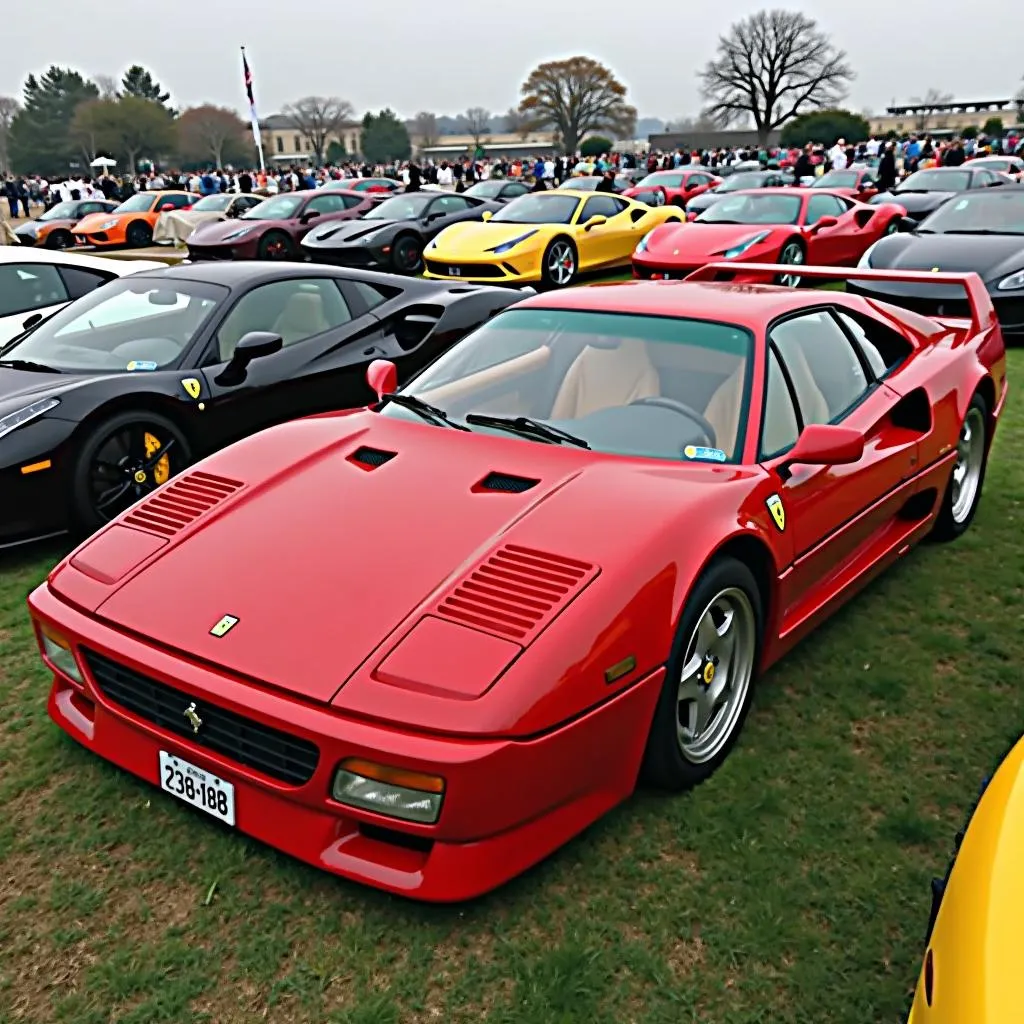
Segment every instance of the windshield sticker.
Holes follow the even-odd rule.
[[[127,363],[126,370],[130,372],[156,371],[158,363],[154,361],[142,360],[133,360]]]
[[[725,451],[711,447],[688,445],[683,450],[684,456],[689,459],[700,461],[725,462],[727,457]]]

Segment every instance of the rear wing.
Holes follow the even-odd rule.
[[[861,268],[809,266],[800,263],[798,268],[791,264],[781,265],[729,261],[708,264],[690,273],[684,281],[731,281],[739,274],[746,278],[763,275],[766,283],[772,283],[778,275],[784,274],[826,281],[870,281],[958,286],[964,290],[970,310],[971,327],[976,334],[998,324],[992,300],[980,276],[975,272],[943,272],[888,270]],[[874,295],[870,297],[898,305],[899,296]]]

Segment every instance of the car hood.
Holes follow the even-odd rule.
[[[136,213],[94,213],[88,215],[76,223],[76,231],[83,233],[99,230],[101,225],[112,220],[121,221],[129,217],[145,217],[150,215],[143,211]]]
[[[202,223],[198,225],[188,240],[198,244],[208,245],[222,243],[230,235],[247,227],[252,229],[247,235],[241,237],[247,237],[258,230],[262,230],[271,225],[282,226],[283,222],[264,220],[235,218],[221,221]]]
[[[728,193],[721,194],[709,190],[694,197],[687,201],[686,205],[687,211],[694,210],[699,211],[710,207],[721,200],[727,197]]]
[[[735,528],[737,499],[730,486],[748,487],[755,470],[626,459],[560,446],[438,428],[365,412],[296,420],[239,443],[207,460],[191,474],[225,499],[183,527],[168,527],[158,499],[174,495],[175,481],[79,549],[69,561],[87,580],[62,566],[49,579],[53,590],[116,626],[188,656],[311,701],[352,709],[375,683],[363,677],[426,616],[445,619],[443,605],[456,587],[500,549],[526,551],[537,580],[559,560],[581,567],[573,592],[538,617],[527,636],[505,637],[516,650],[528,647],[596,581],[603,582],[607,612],[614,617],[650,578],[644,552],[671,548],[667,534],[681,510],[708,524],[713,516],[709,489],[724,497]],[[580,530],[579,509],[599,506],[610,521],[621,515],[631,522],[628,541],[618,530]],[[595,615],[582,625],[576,614],[572,644],[588,649],[607,634],[608,622]],[[489,474],[506,474],[534,481],[526,491],[488,490],[482,483]],[[372,469],[353,458],[365,447],[394,455]],[[221,639],[210,632],[225,615],[235,616],[239,623]],[[469,642],[483,634],[461,622]],[[125,552],[143,550],[133,566]],[[388,714],[396,719],[406,713],[393,706]],[[358,673],[360,685],[346,685]]]
[[[443,230],[428,253],[435,256],[441,253],[454,255],[489,254],[489,250],[531,233],[531,241],[549,238],[553,225],[492,222],[481,221],[455,224]],[[571,231],[571,227],[558,225],[567,231]]]
[[[312,249],[334,249],[343,247],[364,238],[380,233],[392,236],[398,228],[407,225],[411,227],[416,226],[416,222],[411,220],[356,220],[347,222],[333,223],[316,228],[305,236],[302,243],[304,247]]]
[[[94,381],[106,374],[87,375],[57,374],[19,370],[0,366],[0,417],[21,409],[28,405],[46,398],[59,398],[67,392]],[[4,358],[13,359],[17,358],[15,349]]]
[[[698,258],[713,257],[766,231],[777,231],[779,226],[768,225],[703,224],[697,221],[682,225],[666,225],[656,230],[647,241],[647,257],[654,259],[673,259],[685,262]]]
[[[914,217],[932,211],[954,196],[960,194],[955,191],[933,191],[920,193],[891,191],[877,194],[871,198],[871,205],[877,205],[883,203],[893,203],[902,206],[910,217]]]

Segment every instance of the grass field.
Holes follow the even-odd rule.
[[[48,722],[44,708],[48,680],[35,652],[22,602],[62,550],[33,550],[0,560],[0,1022],[87,1024],[169,1022],[438,1022],[800,1024],[898,1022],[904,1018],[917,972],[929,903],[928,880],[944,868],[953,836],[981,781],[1024,724],[1021,664],[1024,604],[1024,402],[1018,389],[1012,396],[995,448],[980,513],[968,535],[952,546],[919,548],[763,679],[742,741],[722,771],[692,794],[671,799],[642,792],[549,860],[492,896],[459,908],[424,908],[320,874],[229,831],[87,754]],[[1011,379],[1024,378],[1024,351],[1011,354]]]

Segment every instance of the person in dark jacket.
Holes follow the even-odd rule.
[[[411,161],[408,166],[408,185],[405,191],[410,192],[420,191],[422,182],[422,172],[418,165]]]
[[[896,184],[896,172],[895,157],[892,142],[886,144],[879,163],[877,183],[880,192],[891,190]]]
[[[803,177],[814,177],[814,167],[811,158],[811,153],[812,149],[811,144],[808,143],[798,157],[794,165],[794,173],[795,181],[798,185]]]
[[[596,192],[612,193],[616,192],[615,183],[615,173],[613,169],[610,169],[605,172],[595,189]]]
[[[252,192],[253,184],[253,180],[251,175],[247,171],[243,171],[238,177],[239,188],[241,193],[248,194]]]

